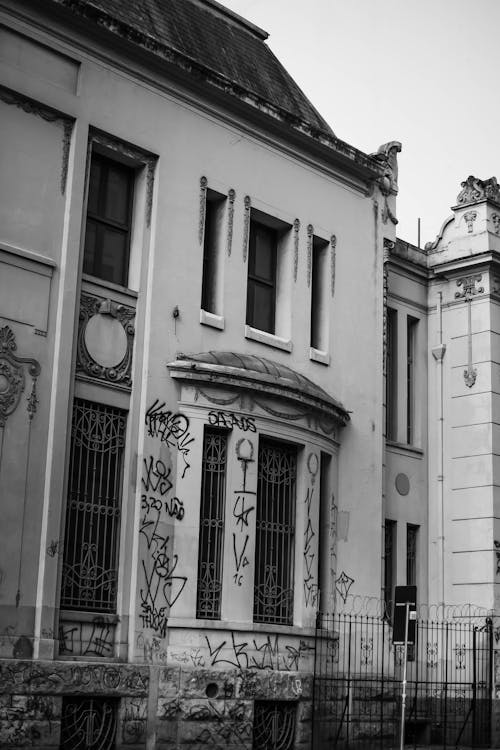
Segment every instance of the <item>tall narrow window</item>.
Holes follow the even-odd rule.
[[[115,612],[118,574],[118,542],[120,518],[123,452],[125,443],[126,411],[82,400],[77,398],[74,402],[69,472],[69,483],[60,605],[62,609],[110,613]]]
[[[221,290],[222,280],[221,267],[222,261],[221,242],[225,197],[211,190],[207,190],[206,200],[203,257],[202,296],[201,305],[202,309],[213,314],[221,314]]]
[[[93,152],[91,160],[88,196],[84,254],[83,272],[107,281],[126,286],[128,279],[129,254],[131,227],[131,215],[134,179],[134,169]]]
[[[311,347],[323,351],[327,351],[328,347],[327,334],[327,313],[326,306],[328,295],[328,287],[329,277],[327,272],[328,250],[328,243],[318,237],[313,236],[312,259],[311,296],[311,320],[310,343]]]
[[[406,581],[407,585],[416,585],[417,581],[417,540],[419,527],[415,525],[407,524],[406,555]]]
[[[297,452],[294,447],[261,439],[259,447],[256,520],[255,578],[254,589],[254,621],[289,625],[293,624],[294,545]]]
[[[277,249],[278,235],[276,230],[252,219],[250,223],[248,273],[246,324],[251,327],[274,334],[275,330],[276,282]]]
[[[415,440],[415,357],[418,320],[408,315],[407,320],[407,444],[413,444]]]
[[[395,580],[396,544],[396,521],[386,519],[384,529],[384,598],[386,610],[386,614],[391,618],[393,613],[393,593]]]
[[[197,617],[205,619],[220,619],[222,584],[223,543],[227,452],[227,434],[218,431],[206,429],[204,436],[202,467],[199,547],[198,560]]]
[[[397,440],[397,310],[388,307],[387,311],[386,350],[386,438],[389,440]]]

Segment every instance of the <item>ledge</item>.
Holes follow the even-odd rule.
[[[281,625],[261,623],[233,621],[234,620],[208,620],[192,618],[168,618],[168,629],[180,629],[184,628],[188,629],[211,630],[234,631],[243,632],[280,634],[290,636],[313,637],[316,631],[314,627],[306,627],[294,625]]]
[[[2,260],[2,256],[6,256],[5,260],[8,264],[34,271],[42,275],[51,277],[57,265],[55,261],[47,257],[33,251],[24,249],[4,243],[0,243],[0,260]]]
[[[223,316],[220,316],[200,308],[200,324],[212,327],[220,330],[224,330],[225,326],[225,320]]]
[[[291,340],[283,338],[267,332],[259,330],[245,324],[245,338],[253,340],[266,345],[286,351],[291,353],[293,346]]]
[[[397,452],[406,454],[410,454],[418,458],[424,458],[424,450],[413,445],[399,443],[395,441],[389,440],[386,439],[386,449],[390,450],[391,449]]]
[[[311,347],[309,351],[309,356],[310,360],[320,363],[324,365],[330,365],[330,356],[328,352],[316,349]]]

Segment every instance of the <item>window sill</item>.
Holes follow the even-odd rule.
[[[324,365],[330,365],[330,355],[325,351],[319,350],[315,348],[311,347],[309,351],[309,356],[310,360],[320,363]]]
[[[136,299],[138,298],[138,292],[134,290],[124,286],[111,282],[86,274],[82,274],[82,281],[106,289],[116,291]]]
[[[208,326],[213,327],[220,330],[224,330],[225,326],[225,321],[223,316],[220,316],[210,312],[200,309],[200,324]]]
[[[191,618],[169,618],[168,623],[168,629],[180,628],[206,630],[234,631],[260,633],[276,633],[285,634],[291,636],[295,635],[300,636],[315,636],[315,629],[311,627],[292,625],[283,625],[249,622],[245,623],[240,621],[224,620],[207,620]]]
[[[293,347],[291,340],[280,337],[270,333],[253,328],[249,325],[245,325],[245,338],[250,339],[269,346],[286,351],[290,353]]]
[[[404,454],[411,454],[417,457],[422,458],[424,455],[424,451],[416,446],[408,444],[400,443],[392,440],[386,439],[386,448],[395,450],[395,452],[400,452]]]

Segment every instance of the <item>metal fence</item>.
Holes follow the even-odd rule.
[[[398,748],[399,744],[404,647],[392,645],[392,627],[388,619],[350,614],[319,614],[317,622],[314,685],[313,728],[313,750],[336,748]],[[490,747],[492,708],[493,654],[493,630],[491,620],[472,621],[468,619],[447,622],[417,621],[415,645],[408,648],[405,734],[407,746],[467,747],[471,748]]]

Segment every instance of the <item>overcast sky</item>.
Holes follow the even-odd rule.
[[[220,0],[224,5],[271,33],[267,43],[340,138],[368,153],[375,151],[384,141],[399,140],[404,148],[399,157],[398,236],[417,244],[417,218],[421,216],[421,244],[434,239],[460,191],[460,183],[470,174],[485,180],[493,175],[500,180],[500,102],[500,0]]]

